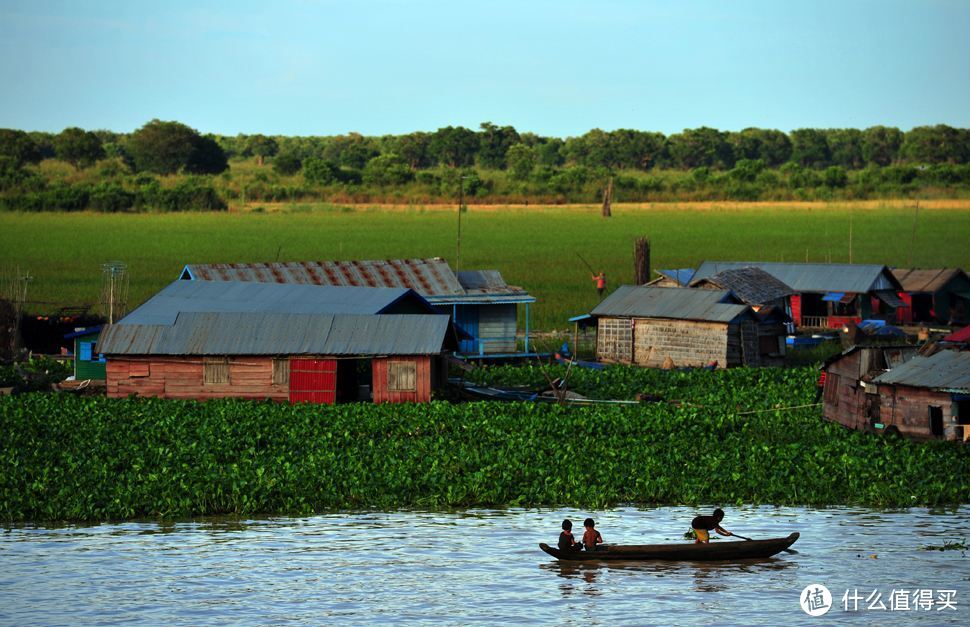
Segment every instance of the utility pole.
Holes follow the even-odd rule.
[[[459,199],[458,214],[457,235],[456,258],[456,272],[460,270],[461,266],[461,217],[464,210],[463,187],[463,181],[471,176],[459,176]]]

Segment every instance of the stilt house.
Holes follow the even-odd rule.
[[[896,321],[901,324],[925,323],[930,324],[964,325],[970,322],[970,278],[961,268],[943,268],[939,269],[892,269],[893,276],[900,282],[902,289],[899,295],[904,304],[896,310]]]

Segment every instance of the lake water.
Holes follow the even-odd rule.
[[[970,552],[922,550],[925,546],[969,538],[970,506],[938,511],[750,507],[728,508],[724,527],[751,538],[779,537],[799,530],[798,553],[744,563],[629,563],[622,565],[561,565],[537,549],[538,542],[555,543],[562,518],[569,517],[581,531],[583,518],[592,514],[607,543],[682,542],[695,508],[620,508],[596,512],[569,510],[481,510],[457,512],[340,513],[303,518],[211,519],[164,524],[152,521],[55,528],[23,526],[4,529],[0,536],[0,624],[9,625],[145,624],[150,625],[383,623],[498,624],[502,623],[671,625],[709,623],[774,625],[815,621],[860,624],[970,624]],[[828,587],[833,598],[831,610],[823,618],[811,618],[800,606],[800,591],[816,583]],[[845,611],[842,598],[847,591],[857,610]]]

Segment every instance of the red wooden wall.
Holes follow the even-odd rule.
[[[318,359],[290,358],[289,399],[291,403],[302,402],[334,404],[336,400],[337,361],[333,359]]]
[[[372,391],[373,403],[428,402],[431,400],[432,378],[431,357],[425,356],[389,357],[376,358],[372,359]],[[411,391],[392,391],[388,389],[388,363],[392,361],[410,361],[416,363],[415,390]]]

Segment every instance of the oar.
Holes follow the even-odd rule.
[[[752,539],[732,532],[731,536],[732,535],[746,541],[752,541]],[[783,549],[783,551],[792,554],[798,554],[798,551],[793,549],[786,549]]]

